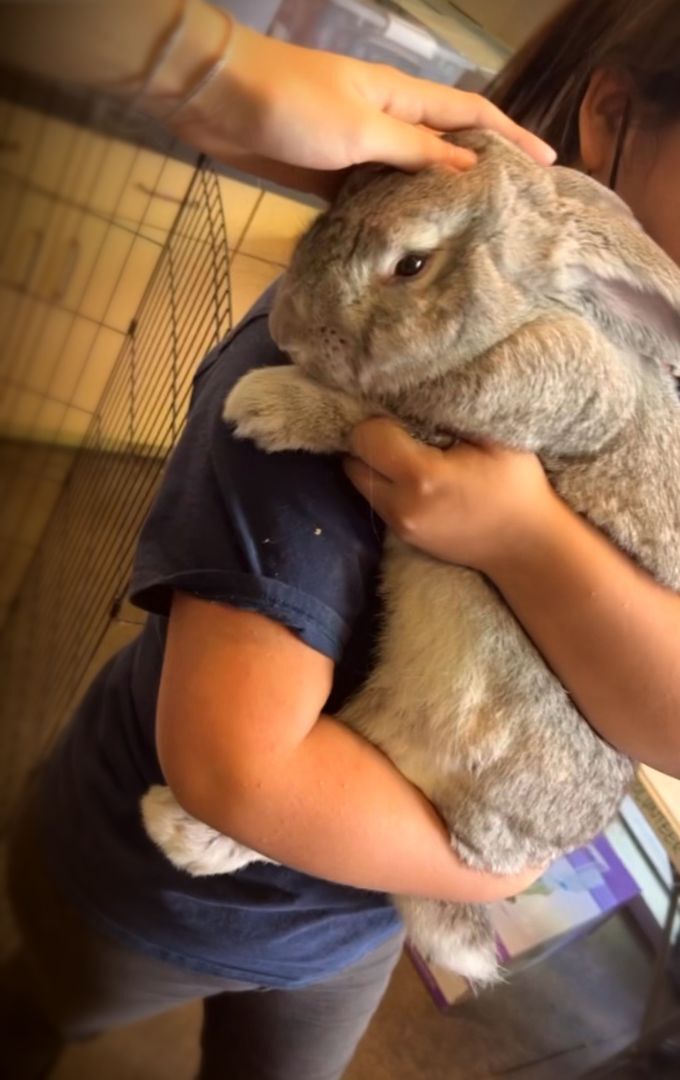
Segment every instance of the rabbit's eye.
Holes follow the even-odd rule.
[[[408,253],[399,260],[396,265],[394,271],[395,276],[400,277],[412,277],[418,274],[424,267],[429,259],[426,255],[418,253]]]

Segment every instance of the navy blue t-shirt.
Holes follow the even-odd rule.
[[[333,713],[361,682],[369,669],[379,611],[375,587],[382,542],[380,523],[345,478],[338,460],[303,453],[265,454],[248,442],[235,439],[221,418],[222,403],[235,381],[252,367],[286,363],[267,334],[268,295],[264,296],[230,337],[206,358],[196,374],[190,415],[139,539],[131,592],[133,601],[151,613],[140,636],[111,660],[93,683],[48,761],[44,777],[44,817],[50,855],[61,885],[91,921],[123,942],[183,967],[272,987],[295,987],[318,981],[351,964],[399,929],[399,917],[384,895],[331,883],[282,867],[256,863],[231,875],[196,878],[176,869],[148,839],[142,827],[138,800],[151,784],[163,782],[154,741],[155,710],[172,592],[176,590],[261,613],[282,623],[336,663],[334,686],[325,710]]]

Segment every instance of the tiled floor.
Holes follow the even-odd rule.
[[[262,197],[237,246],[237,250],[251,256],[286,266],[290,258],[296,241],[316,215],[316,211],[303,203],[268,191]]]
[[[230,240],[231,264],[232,311],[234,322],[238,321],[268,285],[280,275],[290,259],[295,242],[319,212],[302,202],[269,192],[260,193],[246,222],[242,233],[234,243]],[[239,189],[224,193],[228,235],[230,231],[230,219],[235,214],[239,219],[243,216],[239,206],[246,198],[246,194]],[[226,200],[230,198],[235,201],[227,208]]]
[[[238,322],[260,295],[282,272],[289,258],[296,240],[318,212],[302,202],[263,190],[259,185],[221,177],[219,185],[226,224],[230,261],[232,320]],[[34,477],[32,484],[9,483],[8,473],[5,477],[10,496],[0,508],[0,627],[29,562],[60,490],[63,476],[53,477],[53,471]],[[65,400],[87,405],[83,416],[88,424],[123,339],[121,334],[110,340],[104,373],[98,372],[95,388],[88,366],[71,364],[75,351],[59,358],[59,375]],[[35,397],[37,403],[48,389],[36,374]],[[39,352],[43,362],[50,349],[41,348]],[[15,337],[24,338],[14,324]],[[50,337],[46,323],[42,335]],[[5,455],[0,463],[0,467],[6,466]],[[21,518],[21,529],[15,527]],[[190,281],[183,288],[191,289]],[[68,393],[64,388],[69,379]]]
[[[232,258],[230,263],[231,273],[231,285],[232,315],[234,323],[238,323],[252,305],[270,284],[283,273],[284,266],[237,252]]]

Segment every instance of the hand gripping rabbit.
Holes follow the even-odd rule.
[[[680,366],[680,272],[643,232],[621,200],[584,175],[561,167],[543,169],[498,136],[473,131],[455,139],[478,152],[479,163],[465,174],[434,169],[412,176],[372,165],[355,171],[331,208],[303,236],[276,296],[270,322],[272,335],[294,364],[255,370],[242,377],[227,399],[224,418],[266,451],[342,452],[352,425],[375,413],[393,416],[424,440],[439,443],[482,438],[538,453],[558,494],[665,585],[680,589],[680,412],[672,371]],[[452,847],[469,866],[506,874],[543,863],[588,841],[610,821],[634,773],[633,763],[599,738],[577,709],[494,589],[475,571],[435,560],[388,535],[382,566],[384,621],[377,663],[367,682],[340,714],[343,721],[377,744],[438,809],[450,828]],[[485,906],[395,897],[412,939],[425,956],[482,984],[498,977],[494,938]],[[149,833],[176,864],[195,874],[226,872],[260,857],[188,816],[162,787],[144,797],[144,816]]]

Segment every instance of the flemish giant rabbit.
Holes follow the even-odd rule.
[[[292,366],[255,369],[239,380],[226,402],[224,418],[267,452],[297,449],[325,453],[346,450],[348,431],[362,418],[380,413],[396,417],[421,438],[441,445],[459,438],[486,439],[538,453],[558,494],[664,584],[680,589],[680,412],[672,371],[680,368],[680,272],[643,232],[621,200],[593,180],[568,168],[542,168],[498,136],[472,131],[456,140],[477,150],[480,163],[464,175],[435,169],[411,176],[373,165],[356,170],[333,205],[303,236],[277,294],[270,321],[273,338],[292,358]],[[387,534],[382,570],[384,621],[377,664],[367,682],[339,716],[378,746],[437,807],[450,828],[454,851],[471,866],[508,874],[552,859],[594,837],[613,817],[633,774],[633,763],[595,734],[487,579],[475,571],[435,560]],[[425,956],[482,984],[498,977],[494,940],[486,906],[395,897],[413,941]],[[188,816],[165,788],[152,788],[142,803],[148,832],[175,863],[195,874],[227,872],[261,857]]]

